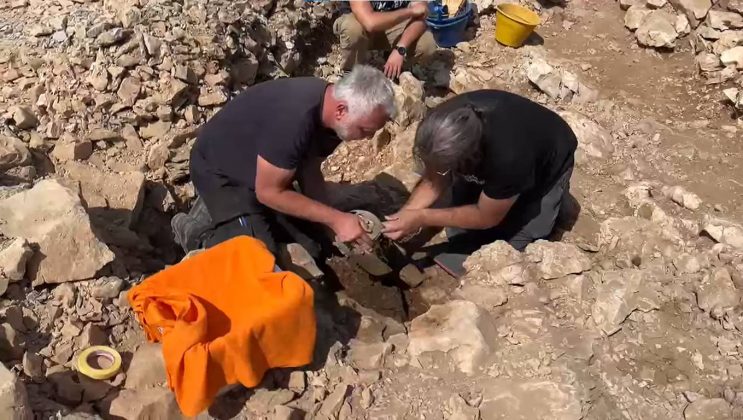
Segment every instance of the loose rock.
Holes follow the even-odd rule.
[[[527,258],[531,261],[538,264],[537,268],[541,278],[547,280],[554,279],[566,276],[570,274],[578,274],[590,270],[592,265],[589,257],[575,245],[557,242],[552,242],[541,240],[527,246],[526,251]]]
[[[731,405],[722,398],[707,399],[700,398],[688,405],[684,411],[684,416],[685,420],[724,420],[732,418]]]
[[[413,320],[410,327],[408,352],[411,356],[411,364],[424,368],[431,368],[433,364],[432,353],[440,353],[450,360],[454,368],[468,374],[474,374],[482,365],[484,361],[490,353],[497,337],[495,329],[489,314],[472,302],[462,301],[454,301],[443,305],[435,305],[425,314]]]
[[[31,161],[31,155],[28,149],[23,142],[16,138],[0,135],[0,170],[5,171],[20,166],[28,165]]]
[[[675,42],[679,35],[676,29],[676,17],[662,10],[654,10],[643,19],[635,34],[639,43],[644,46],[660,48],[674,48]]]
[[[0,232],[11,237],[24,237],[30,242],[38,245],[40,251],[29,262],[29,276],[36,284],[65,282],[92,278],[98,271],[113,260],[114,256],[107,246],[98,240],[93,233],[88,216],[77,195],[54,180],[44,180],[29,190],[17,194],[0,202],[0,219],[7,221],[0,228]]]
[[[284,406],[276,406],[273,415],[272,420],[302,420],[304,417],[304,413],[299,410],[292,408]]]
[[[143,390],[153,386],[164,384],[167,380],[163,355],[161,345],[146,343],[135,352],[128,370],[125,385],[126,389]]]
[[[708,235],[713,239],[718,242],[729,245],[738,249],[743,249],[743,226],[736,223],[719,218],[707,215],[702,222],[702,232]]]
[[[699,68],[703,72],[710,72],[718,70],[722,68],[720,57],[715,54],[711,53],[701,53],[696,56],[695,60]]]
[[[577,390],[573,386],[554,382],[537,380],[527,381],[497,380],[483,385],[483,400],[480,406],[480,412],[483,420],[510,419],[535,419],[578,420],[582,418],[582,409]]]
[[[126,32],[121,28],[114,28],[102,33],[98,36],[96,41],[99,47],[107,47],[122,42],[126,39]]]
[[[29,108],[20,106],[14,106],[9,109],[9,111],[15,124],[18,128],[23,130],[30,129],[35,127],[40,123],[34,114]]]
[[[179,409],[173,394],[168,390],[164,388],[152,388],[145,391],[135,391],[127,389],[122,391],[109,400],[104,400],[103,404],[110,417],[127,420],[154,419],[163,419],[176,420],[185,419]]]
[[[400,271],[399,276],[402,281],[410,287],[413,288],[417,287],[422,284],[425,279],[425,274],[420,271],[414,264],[408,264]]]
[[[425,110],[425,105],[423,102],[423,84],[418,80],[409,72],[405,72],[400,77],[400,81],[399,85],[395,84],[393,86],[395,93],[395,102],[397,109],[397,113],[395,122],[403,129],[411,125],[412,123],[421,119]]]
[[[503,241],[498,241],[480,249],[469,257],[464,264],[467,274],[462,280],[462,284],[476,284],[492,286],[503,286],[511,284],[522,285],[537,279],[534,268],[525,263],[524,256],[507,243]]]
[[[77,349],[83,350],[89,347],[94,346],[104,345],[108,344],[108,338],[106,333],[98,326],[89,322],[83,328],[77,340]]]
[[[642,23],[652,11],[640,5],[632,5],[627,11],[624,18],[624,23],[627,28],[631,30],[636,30],[640,27]]]
[[[337,419],[344,403],[351,390],[350,386],[346,384],[342,384],[337,386],[333,392],[326,398],[317,414],[317,419]]]
[[[707,15],[712,6],[711,0],[670,0],[671,4],[678,10],[684,13],[692,24],[693,27],[697,27],[699,24]]]
[[[304,372],[300,371],[292,371],[289,377],[288,388],[292,391],[298,394],[302,394],[306,388],[306,376]]]
[[[91,291],[92,296],[97,299],[113,299],[119,296],[119,294],[123,288],[125,282],[121,279],[116,277],[105,277],[100,279],[98,284],[94,285]]]
[[[123,105],[129,107],[133,106],[139,97],[142,87],[140,80],[137,78],[129,76],[125,78],[121,83],[119,88],[117,92],[118,97],[121,99]]]
[[[304,247],[297,243],[291,243],[281,248],[280,259],[282,263],[281,266],[299,275],[306,280],[317,279],[324,275],[317,265],[314,259]]]
[[[392,346],[387,343],[366,343],[353,340],[350,344],[350,349],[349,356],[351,365],[358,369],[367,370],[372,370],[384,368],[386,358],[392,353]]]
[[[740,303],[740,295],[733,282],[730,274],[728,270],[724,268],[718,268],[711,275],[707,275],[698,287],[696,292],[698,305],[703,310],[711,314],[716,318],[720,317]]]
[[[52,156],[59,161],[63,161],[85,160],[93,153],[93,146],[91,142],[87,140],[80,141],[76,141],[73,139],[66,139],[56,144],[52,153]]]
[[[739,46],[723,51],[720,56],[720,60],[723,65],[730,66],[734,66],[738,69],[743,69],[743,46]]]
[[[24,374],[31,378],[36,379],[42,378],[44,375],[44,369],[43,358],[37,354],[26,352],[23,357],[23,370]]]
[[[8,281],[13,282],[21,280],[24,278],[27,263],[33,254],[33,251],[25,238],[16,238],[9,244],[0,251],[0,278],[4,278]]]
[[[595,122],[584,115],[570,111],[565,111],[560,114],[570,126],[578,139],[578,151],[576,154],[576,162],[585,164],[591,158],[601,160],[610,159],[614,152],[614,148],[611,133]]]
[[[67,162],[64,166],[67,177],[80,183],[80,192],[88,207],[98,209],[110,209],[109,214],[105,215],[107,222],[130,227],[136,223],[144,203],[144,188],[145,176],[142,172],[110,173],[105,173],[91,166],[75,162]]]
[[[688,191],[680,186],[675,186],[671,187],[664,187],[662,190],[662,194],[679,205],[690,210],[696,210],[702,205],[702,200],[695,194]]]
[[[0,361],[6,362],[22,358],[24,351],[22,338],[9,323],[2,323],[0,326]]]
[[[602,273],[602,284],[598,287],[596,299],[592,312],[592,316],[595,323],[604,334],[611,335],[621,329],[621,325],[624,321],[633,311],[637,309],[638,303],[636,299],[636,294],[639,290],[642,280],[642,276],[638,271],[632,270],[606,272]]]
[[[465,400],[459,395],[453,395],[447,402],[444,407],[444,410],[446,414],[446,419],[453,420],[480,420],[480,411],[475,407],[469,406]]]
[[[738,29],[743,28],[743,16],[737,13],[717,10],[710,10],[707,17],[707,24],[711,27],[723,31],[731,29]]]
[[[31,420],[33,417],[28,401],[26,390],[22,382],[9,370],[0,363],[0,418],[11,420]]]

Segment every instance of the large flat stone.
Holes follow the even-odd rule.
[[[94,278],[96,273],[114,259],[114,255],[109,248],[96,237],[92,230],[89,217],[76,194],[55,180],[44,180],[35,185],[32,189],[16,194],[0,202],[0,219],[4,222],[0,227],[0,232],[9,237],[23,237],[33,244],[37,244],[39,249],[29,261],[27,274],[34,284],[57,283]]]
[[[8,369],[4,365],[0,364],[0,418],[10,420],[30,420],[34,418],[27,400],[27,394],[22,382]]]
[[[611,158],[615,149],[613,143],[613,139],[610,132],[591,119],[584,115],[573,111],[566,111],[559,113],[570,126],[578,140],[578,150],[576,154],[576,161],[579,163],[585,163],[591,160],[606,160]]]
[[[458,370],[468,374],[473,374],[483,367],[483,363],[491,352],[497,336],[493,322],[489,314],[472,302],[464,301],[455,301],[442,305],[434,305],[428,312],[412,321],[409,335],[410,339],[408,349],[412,365],[424,368],[436,367],[451,370]],[[437,366],[437,360],[441,360],[441,355],[450,365],[451,369],[446,366]]]
[[[4,171],[15,167],[28,165],[31,161],[31,155],[25,144],[17,138],[5,136],[0,136],[0,170]]]
[[[71,160],[63,165],[66,177],[79,182],[81,195],[88,209],[102,210],[107,214],[103,215],[112,223],[120,223],[126,227],[131,227],[138,219],[143,204],[144,194],[144,185],[145,177],[143,173],[135,171],[120,173],[109,173],[101,171],[94,167]]]
[[[671,3],[677,10],[682,12],[686,15],[693,27],[696,27],[707,15],[712,6],[712,0],[670,0]]]
[[[483,400],[480,406],[481,420],[527,420],[540,419],[563,420],[578,420],[582,418],[581,402],[577,395],[577,391],[573,386],[549,381],[537,380],[522,381],[514,380],[496,380],[483,386]]]

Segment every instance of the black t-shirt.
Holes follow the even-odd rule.
[[[213,218],[218,221],[250,212],[261,207],[255,196],[255,184],[257,156],[260,156],[275,166],[285,169],[296,169],[305,158],[312,156],[325,157],[330,155],[341,142],[335,132],[322,126],[321,119],[323,100],[328,83],[321,78],[288,78],[265,82],[249,88],[232,100],[203,126],[192,151],[191,162],[192,179],[199,193],[203,196]]]
[[[472,174],[459,174],[465,181],[480,185],[487,196],[493,199],[504,199],[519,195],[525,199],[544,195],[557,181],[566,170],[573,165],[577,139],[568,124],[556,113],[526,98],[507,92],[495,90],[480,90],[462,94],[440,105],[452,109],[469,104],[479,112],[484,124],[482,154],[479,166]]]

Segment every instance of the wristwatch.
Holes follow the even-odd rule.
[[[407,48],[402,46],[396,46],[395,49],[401,56],[405,57],[407,54]]]

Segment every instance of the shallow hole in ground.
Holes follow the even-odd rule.
[[[429,266],[424,269],[425,280],[418,286],[412,289],[399,278],[399,270],[393,269],[392,273],[384,276],[372,276],[357,265],[343,257],[336,257],[328,260],[328,267],[348,296],[363,306],[400,322],[409,321],[423,314],[434,304],[441,304],[453,299],[451,294],[460,282],[435,266]]]

